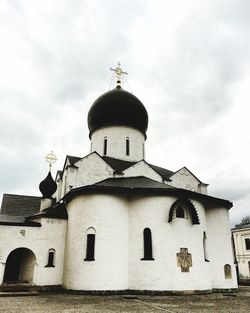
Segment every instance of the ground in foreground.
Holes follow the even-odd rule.
[[[91,296],[49,293],[42,293],[36,296],[30,297],[4,297],[0,298],[0,313],[39,313],[43,312],[50,313],[75,313],[84,312],[92,313],[100,312],[105,313],[118,312],[131,313],[129,312],[144,313],[150,312],[187,313],[246,313],[250,313],[250,286],[245,286],[240,288],[238,293],[230,294],[189,295],[183,296],[138,296],[134,297],[116,296]]]

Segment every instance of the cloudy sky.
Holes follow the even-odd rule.
[[[209,183],[209,194],[235,202],[230,214],[232,224],[238,223],[242,217],[250,213],[250,174],[248,169],[250,157],[250,4],[249,0],[90,0],[0,0],[0,7],[0,193],[11,193],[39,195],[38,184],[46,176],[48,167],[43,157],[52,149],[59,158],[53,170],[61,169],[66,155],[84,156],[89,153],[90,145],[86,120],[88,111],[95,98],[110,89],[111,73],[108,69],[119,61],[124,69],[129,73],[125,87],[143,102],[149,112],[149,124],[146,154],[146,161],[174,171],[186,166],[205,183]]]

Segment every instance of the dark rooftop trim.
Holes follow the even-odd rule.
[[[64,219],[68,219],[68,216],[66,208],[64,203],[58,203],[53,206],[49,208],[43,210],[33,215],[29,216],[26,220],[31,220],[35,218],[40,218],[44,217],[47,218]]]
[[[37,222],[30,221],[20,222],[6,222],[0,221],[0,225],[3,226],[17,226],[32,227],[41,227],[41,224]]]
[[[222,205],[229,209],[234,205],[230,201],[214,197],[184,189],[178,188],[173,187],[150,179],[142,176],[138,177],[122,178],[109,178],[98,183],[93,185],[89,185],[73,189],[62,198],[67,202],[71,201],[75,197],[82,194],[93,193],[123,193],[138,194],[161,195],[170,195],[195,199],[202,201],[211,205]]]

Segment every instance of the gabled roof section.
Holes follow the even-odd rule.
[[[69,161],[70,166],[75,166],[75,163],[80,160],[95,153],[96,154],[106,162],[112,168],[117,172],[121,173],[125,170],[134,165],[142,160],[135,162],[118,159],[106,156],[101,156],[95,151],[84,157],[79,157],[67,155],[65,161],[63,168],[64,169],[66,165],[67,160]],[[171,180],[169,179],[175,172],[166,169],[146,162],[144,159],[143,161],[147,164],[165,180]],[[62,177],[63,173],[63,171],[58,171],[56,176]]]
[[[115,171],[122,172],[132,166],[139,162],[143,161],[147,164],[156,172],[165,180],[168,180],[170,176],[174,174],[174,172],[158,166],[153,165],[149,163],[144,160],[141,160],[137,162],[134,162],[117,159],[105,156],[102,157]]]
[[[40,209],[40,205],[41,197],[33,196],[22,195],[10,194],[3,194],[3,198],[2,203],[1,210],[0,214],[15,216],[28,216],[32,214],[38,213]]]
[[[27,220],[31,220],[35,218],[39,218],[43,217],[47,218],[64,219],[68,219],[68,216],[66,208],[64,203],[58,203],[53,206],[49,208],[43,210],[39,212],[28,217]]]

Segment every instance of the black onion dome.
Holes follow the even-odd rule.
[[[146,136],[146,132],[148,125],[148,115],[146,110],[144,106],[140,100],[132,94],[124,90],[119,86],[114,89],[105,93],[98,98],[93,104],[90,109],[88,115],[88,124],[90,135],[95,130],[102,127],[116,125],[129,126],[139,130]]]
[[[43,198],[51,198],[51,197],[55,192],[57,189],[57,185],[55,181],[53,179],[51,175],[51,172],[49,172],[46,178],[39,184],[39,188],[43,196]]]

